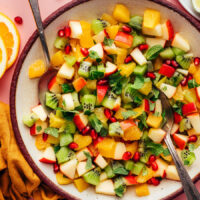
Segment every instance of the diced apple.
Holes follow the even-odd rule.
[[[59,84],[57,83],[56,78],[57,80],[56,75],[55,77],[51,79],[48,85],[48,90],[53,93],[58,94],[62,93],[61,92],[61,88]]]
[[[162,83],[160,87],[160,89],[169,99],[173,97],[175,95],[176,91],[176,87],[172,86],[168,84]]]
[[[175,165],[169,165],[166,170],[166,178],[172,180],[178,180],[176,181],[180,180],[177,170]]]
[[[164,76],[167,76],[169,78],[173,76],[176,70],[174,70],[176,69],[171,66],[166,64],[162,64],[161,69],[160,67],[159,74],[160,74]]]
[[[108,61],[107,60],[106,65],[105,76],[108,76],[116,72],[117,70],[117,66],[114,64]]]
[[[184,75],[185,76],[186,76],[190,73],[189,72],[188,70],[178,68],[176,71]]]
[[[149,28],[143,27],[142,29],[142,33],[146,35],[155,36],[161,37],[163,33],[162,31],[162,27],[161,24],[157,24],[159,25],[156,25],[156,27],[152,29],[153,28]]]
[[[180,120],[181,121],[183,117],[179,114],[176,112],[174,112],[174,122],[178,124],[179,122],[180,124]]]
[[[179,130],[179,124],[174,123],[172,127],[170,135],[171,134],[172,135],[178,132]]]
[[[132,175],[128,175],[128,176],[123,177],[124,181],[127,186],[129,186],[137,184],[137,177]]]
[[[43,134],[44,131],[48,126],[47,122],[38,120],[39,121],[35,121],[37,122],[30,128],[30,134],[32,135],[36,135]]]
[[[182,150],[184,149],[186,145],[188,140],[188,136],[179,134],[174,133],[176,134],[173,134],[173,138],[177,146]]]
[[[150,47],[154,46],[155,45],[161,45],[164,49],[165,43],[166,45],[166,40],[158,38],[148,38],[147,36],[146,41],[146,42],[149,46]]]
[[[182,50],[187,52],[188,51],[190,50],[190,46],[188,41],[183,38],[180,34],[181,33],[176,33],[172,41],[172,42],[171,46],[176,47],[182,49]]]
[[[118,50],[119,49],[121,48],[115,47],[117,46],[113,43],[111,46],[107,46],[103,45],[103,49],[105,50],[107,54],[117,54]]]
[[[46,148],[42,154],[42,156],[40,160],[39,161],[44,163],[51,164],[56,163],[56,158],[54,150],[52,146],[50,146]]]
[[[109,179],[110,180],[106,180],[104,181],[99,183],[99,185],[97,185],[95,189],[96,193],[108,195],[115,195],[114,186],[113,181]]]
[[[162,104],[160,99],[157,99],[155,102],[155,111],[153,111],[157,114],[155,115],[161,116],[162,112]]]
[[[199,86],[195,88],[196,92],[197,99],[200,101],[200,86]]]
[[[144,110],[145,112],[149,112],[150,110],[149,100],[145,99],[143,101]]]
[[[148,136],[150,138],[156,143],[161,143],[161,142],[164,138],[166,134],[166,132],[164,130],[160,129],[151,128],[149,131]]]
[[[103,42],[105,37],[106,37],[104,30],[98,33],[98,34],[93,36],[93,40],[97,43],[102,43]]]
[[[76,156],[79,162],[82,161],[86,160],[87,158],[84,153],[85,152],[90,154],[91,157],[92,155],[92,154],[88,148],[87,147],[81,150],[76,153]]]
[[[60,165],[60,171],[66,176],[71,179],[74,179],[75,177],[76,168],[78,163],[78,160],[75,158],[65,163]]]
[[[92,167],[88,169],[86,168],[86,164],[87,162],[86,161],[82,161],[78,163],[77,168],[78,175],[81,176],[87,172],[91,170],[95,167],[94,165],[90,166]]]
[[[191,123],[193,127],[196,132],[196,133],[200,133],[200,118],[199,113],[192,113],[194,114],[187,115],[187,117]]]
[[[101,43],[98,43],[92,47],[88,50],[89,52],[93,51],[97,53],[100,59],[101,57],[101,60],[104,56],[104,53],[103,48]]]
[[[75,73],[74,67],[69,66],[65,63],[64,63],[59,70],[57,75],[62,78],[64,78],[70,80],[71,80],[74,75],[74,71]]]
[[[114,155],[114,159],[118,160],[122,160],[123,155],[126,151],[126,147],[124,143],[121,142],[117,142],[116,145]]]
[[[102,169],[104,169],[108,164],[106,160],[105,160],[101,154],[97,154],[99,155],[94,159],[94,162]]]
[[[74,122],[79,130],[80,131],[81,131],[85,128],[88,123],[88,119],[86,115],[83,114],[85,113],[79,113],[81,114],[76,114],[73,119]]]
[[[186,104],[185,103],[182,107],[182,109],[183,115],[187,116],[188,114],[195,113],[197,112],[197,108],[194,102]]]
[[[140,48],[135,48],[130,54],[135,61],[140,65],[146,64],[147,62],[146,58],[144,56],[140,50],[138,49]]]
[[[172,40],[174,36],[174,30],[170,20],[167,20],[164,24],[160,25],[162,26],[162,30],[163,34],[162,38],[166,40]]]
[[[82,34],[82,29],[80,21],[71,21],[73,20],[69,21],[69,26],[71,30],[71,34],[70,37],[76,39],[80,39],[80,38]]]
[[[62,101],[63,107],[66,111],[68,111],[74,110],[75,107],[72,95],[71,93],[67,93],[67,94],[62,95],[62,99],[63,103]]]
[[[133,40],[133,36],[124,32],[119,31],[116,36],[115,38],[115,42],[116,46],[120,47],[121,48],[130,48],[132,46]]]
[[[47,119],[47,115],[43,107],[41,106],[43,105],[39,105],[37,106],[33,108],[32,107],[32,112],[36,114],[41,121],[45,121]]]
[[[108,178],[106,172],[102,172],[100,175],[100,182],[101,182],[107,179]]]
[[[155,172],[154,177],[164,177],[167,169],[168,167],[168,166],[167,162],[163,161],[163,160],[159,158],[155,160],[157,161],[156,162],[158,166],[158,170],[156,171]]]

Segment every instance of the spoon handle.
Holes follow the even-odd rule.
[[[193,183],[189,175],[180,159],[177,153],[171,140],[170,135],[168,132],[165,139],[166,146],[167,145],[170,152],[173,158],[173,160],[175,164],[180,178],[182,183],[183,188],[188,200],[200,200],[200,194]]]
[[[44,32],[42,21],[39,8],[38,1],[39,0],[29,0],[29,3],[32,10],[33,15],[35,20],[39,35],[39,39],[40,38],[43,50],[43,52],[44,52],[47,65],[50,66],[50,57],[48,48]]]

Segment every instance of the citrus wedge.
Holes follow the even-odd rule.
[[[6,70],[7,66],[7,62],[8,58],[6,48],[4,43],[1,37],[0,38],[0,78],[2,77]]]
[[[17,57],[19,49],[20,41],[20,39],[18,31],[15,25],[7,16],[2,13],[0,13],[0,35],[2,38],[6,47],[8,59],[7,65],[7,69],[10,68],[15,61]]]
[[[200,13],[200,0],[192,0],[192,3],[194,8],[196,12]]]

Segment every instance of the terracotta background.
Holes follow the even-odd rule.
[[[4,13],[12,19],[16,16],[21,16],[23,19],[23,24],[21,25],[17,25],[19,32],[20,32],[21,40],[20,52],[21,52],[25,44],[30,36],[36,28],[29,5],[28,0],[0,0],[0,12]],[[42,18],[44,20],[47,16],[66,3],[70,1],[71,0],[39,0],[40,7]],[[6,103],[9,103],[9,95],[10,85],[15,66],[15,64],[11,69],[6,72],[6,73],[0,81],[0,101],[2,101]],[[178,8],[183,9],[180,5],[177,0],[165,0],[177,5]],[[184,194],[183,194],[178,197],[174,200],[184,200],[186,199]],[[200,192],[200,180],[197,184],[197,186]]]

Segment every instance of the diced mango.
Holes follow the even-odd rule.
[[[162,59],[159,57],[157,57],[155,61],[154,68],[155,71],[159,70],[161,67],[163,63]]]
[[[133,156],[137,150],[138,146],[138,142],[136,141],[132,142],[134,143],[127,143],[126,146],[126,151],[127,151],[131,152],[132,156],[133,158]]]
[[[150,168],[147,167],[147,174],[145,175],[143,175],[142,171],[137,178],[137,182],[140,183],[145,183],[146,182],[153,177],[154,173],[154,171]]]
[[[180,84],[177,88],[175,95],[174,94],[173,99],[175,99],[177,101],[182,101],[184,98],[182,87]]]
[[[148,126],[155,128],[159,128],[163,119],[162,120],[162,116],[157,116],[152,113],[151,112],[148,116],[147,121],[146,121]]]
[[[43,60],[37,60],[29,66],[29,73],[28,71],[29,77],[30,79],[35,78],[41,77],[45,72],[46,70],[47,69]]]
[[[194,74],[198,71],[198,67],[193,64],[195,63],[192,63],[189,68],[188,71],[190,74]]]
[[[83,136],[77,133],[77,134],[74,135],[74,142],[78,144],[78,148],[75,149],[78,150],[79,150],[85,147],[86,147],[92,143],[92,139],[91,136]]]
[[[135,125],[136,126],[133,126],[129,128],[124,132],[123,139],[126,141],[130,141],[139,140],[141,138],[142,134],[141,130]]]
[[[97,80],[88,80],[86,85],[88,89],[95,90],[96,90]]]
[[[148,196],[150,194],[148,186],[145,182],[144,184],[140,184],[135,186],[136,195],[140,197],[144,196]]]
[[[50,144],[46,141],[43,140],[43,136],[44,135],[40,134],[36,136],[35,139],[35,146],[36,146],[38,150],[43,150],[50,146]]]
[[[200,84],[200,69],[199,67],[197,71],[193,76],[194,78],[197,83]]]
[[[188,102],[189,103],[196,102],[197,100],[196,93],[194,88],[190,89],[188,88],[189,89],[184,89],[183,94],[184,96],[184,100]]]
[[[102,107],[98,108],[96,108],[95,107],[94,112],[98,118],[104,125],[108,123],[107,122],[108,118],[105,116],[104,112],[104,108]]]
[[[89,184],[86,182],[85,182],[83,178],[79,178],[79,179],[74,180],[74,184],[75,186],[79,192],[83,192],[85,190],[89,187]]]
[[[116,64],[118,65],[124,63],[124,59],[126,58],[127,54],[127,50],[122,48],[117,48],[117,55]]]
[[[117,23],[117,21],[113,18],[114,17],[106,13],[102,13],[104,14],[102,15],[101,19],[106,21],[110,23],[112,25],[118,24]]]
[[[50,135],[48,135],[47,142],[51,144],[55,144],[56,145],[60,143],[60,139],[52,136]]]
[[[106,30],[110,38],[111,39],[115,39],[115,37],[117,34],[119,30],[120,26],[118,25],[114,25],[106,27]]]
[[[135,119],[139,116],[144,112],[144,106],[142,103],[140,106],[133,109],[133,110],[136,114],[135,115],[131,117],[131,119]]]
[[[151,28],[151,29],[155,28],[156,25],[160,23],[160,12],[156,10],[150,9],[146,9],[144,12],[143,23],[143,27],[147,28]]]
[[[119,109],[115,114],[115,118],[118,119],[124,120],[122,119],[124,119],[122,115],[122,112],[126,112],[126,109],[120,107]]]
[[[124,76],[128,77],[132,74],[134,69],[136,65],[134,62],[130,62],[132,63],[124,64],[120,64],[118,68],[120,71],[121,69],[120,73],[123,77]]]
[[[151,92],[152,88],[152,82],[150,81],[147,82],[146,81],[141,89],[139,89],[139,93],[140,92],[145,95],[147,95]]]
[[[67,80],[58,76],[56,76],[56,83],[60,84],[64,84],[66,81]]]
[[[59,51],[58,51],[52,56],[51,61],[51,65],[54,67],[59,67],[60,66],[65,62],[64,58],[64,54],[61,50]]]
[[[63,119],[59,117],[58,117],[52,113],[51,113],[49,117],[50,118],[49,123],[50,123],[50,127],[59,128],[60,128],[64,125],[66,121]]]
[[[112,158],[114,157],[114,153],[116,145],[116,143],[114,139],[109,138],[105,138],[99,143],[98,143],[97,147],[98,149],[100,154],[104,157],[108,158]]]
[[[58,184],[62,185],[66,185],[72,183],[72,180],[64,176],[65,175],[60,172],[59,172],[57,173],[56,174],[56,179],[58,183]]]
[[[116,4],[115,9],[114,7],[113,15],[114,19],[118,20],[117,21],[126,23],[130,21],[130,12],[126,6],[122,4]]]

